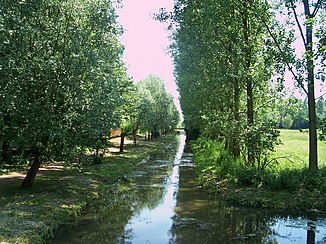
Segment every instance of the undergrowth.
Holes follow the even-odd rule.
[[[322,164],[319,168],[318,172],[313,172],[309,171],[302,161],[288,163],[280,162],[276,159],[267,167],[263,169],[258,169],[257,167],[249,166],[239,158],[235,159],[229,152],[225,150],[222,144],[216,141],[200,139],[197,142],[193,143],[192,148],[194,152],[198,173],[201,183],[211,192],[219,193],[224,197],[234,202],[249,205],[266,207],[306,209],[316,208],[326,210],[326,201],[324,197],[326,193],[326,166]],[[325,147],[319,150],[326,150],[326,144]],[[294,203],[291,199],[297,199]]]

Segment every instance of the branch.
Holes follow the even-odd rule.
[[[273,98],[265,102],[259,106],[254,109],[254,111],[256,111],[263,107],[267,104],[274,101],[275,100],[277,99],[275,98]]]
[[[283,60],[286,64],[289,70],[292,74],[295,79],[299,85],[304,91],[307,95],[308,93],[308,92],[301,81],[299,79],[296,75],[289,63],[289,62],[286,61],[284,57],[285,57],[285,53],[284,52],[280,46],[279,43],[274,35],[267,24],[261,16],[261,19],[266,28],[268,32],[272,38],[278,49],[282,55],[282,58]]]
[[[293,1],[292,0],[290,1],[291,3],[291,7],[293,11],[294,16],[299,29],[302,40],[306,50],[307,47],[307,43],[306,45],[305,39],[302,28],[301,27],[297,14],[295,8]]]
[[[317,100],[322,97],[326,95],[326,93],[325,93],[321,95],[314,100]]]
[[[309,3],[308,0],[303,0],[305,14],[306,16],[306,18],[307,20],[310,15]]]
[[[321,5],[322,0],[318,0],[318,2],[317,2],[314,10],[312,14],[312,17],[315,17],[316,16],[319,9]]]

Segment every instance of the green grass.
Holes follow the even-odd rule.
[[[213,192],[224,199],[239,204],[248,205],[256,207],[287,209],[307,210],[316,209],[326,211],[326,142],[318,142],[318,148],[319,168],[318,172],[309,171],[308,166],[308,133],[304,133],[294,130],[281,130],[280,138],[283,144],[276,146],[276,151],[272,153],[271,159],[276,159],[271,166],[262,170],[258,170],[257,167],[252,167],[245,164],[241,158],[237,160],[224,149],[224,145],[216,141],[199,140],[193,146],[200,182],[211,192]]]
[[[150,155],[155,155],[158,151],[164,154],[169,155],[168,151],[173,151],[178,142],[173,135],[166,135],[161,138],[150,141],[141,141],[138,146],[127,145],[125,153],[116,153],[109,157],[104,158],[102,163],[94,165],[84,165],[81,173],[74,167],[66,167],[63,171],[51,173],[46,175],[37,176],[36,181],[33,187],[29,189],[22,189],[19,182],[4,184],[0,185],[0,243],[43,243],[46,239],[50,238],[57,229],[65,225],[69,225],[76,222],[85,209],[90,209],[109,204],[114,198],[114,194],[108,194],[108,188],[132,170],[134,165]],[[166,147],[169,143],[173,147]]]
[[[304,168],[308,166],[309,157],[308,150],[309,141],[308,140],[308,131],[302,132],[298,130],[288,130],[282,129],[280,134],[280,138],[282,142],[282,144],[275,147],[276,152],[272,156],[276,158],[279,157],[286,157],[287,159],[283,158],[278,160],[280,163],[280,168],[284,169],[287,168]],[[318,141],[318,158],[319,166],[322,167],[326,166],[326,142]]]

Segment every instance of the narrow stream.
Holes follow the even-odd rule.
[[[185,144],[185,135],[181,133],[179,147],[174,160],[167,161],[159,158],[153,158],[139,165],[131,177],[131,182],[126,189],[121,191],[113,207],[99,206],[102,210],[95,214],[83,217],[77,226],[60,231],[49,243],[151,243],[155,244],[162,243],[284,243],[326,243],[326,215],[314,212],[306,213],[290,213],[233,206],[214,199],[204,191],[196,186],[195,175],[191,153],[184,152]]]

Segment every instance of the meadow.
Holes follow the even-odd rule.
[[[271,156],[277,159],[279,163],[278,167],[281,169],[286,169],[295,168],[300,169],[308,167],[308,163],[309,157],[308,150],[309,140],[307,131],[292,130],[280,129],[280,136],[281,144],[275,147],[275,151]],[[324,168],[326,165],[326,142],[318,141],[318,159],[319,167]]]

